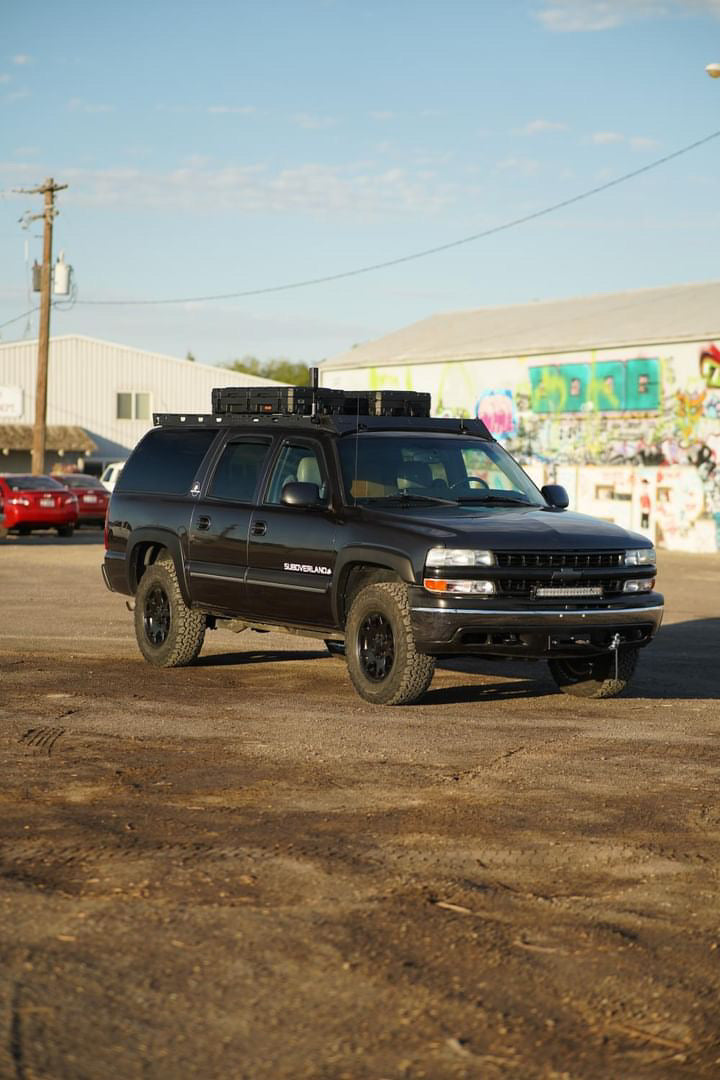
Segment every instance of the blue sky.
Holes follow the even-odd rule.
[[[40,258],[39,227],[22,230],[17,219],[40,200],[11,193],[51,176],[70,187],[60,194],[54,244],[76,268],[77,304],[53,315],[53,333],[83,333],[217,364],[247,354],[314,362],[439,311],[720,278],[720,139],[626,184],[533,223],[441,254],[330,284],[227,301],[159,306],[101,306],[84,301],[191,297],[263,288],[353,269],[448,242],[572,196],[720,129],[720,81],[707,78],[705,64],[720,60],[720,0],[204,0],[127,0],[122,4],[5,0],[0,61],[0,324],[29,308],[25,252]],[[26,333],[24,319],[0,330],[4,341]]]

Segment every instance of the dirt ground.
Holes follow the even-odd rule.
[[[720,1076],[720,795],[720,557],[664,555],[660,582],[667,601],[666,625],[647,651],[627,697],[587,703],[558,694],[543,664],[493,666],[467,661],[443,665],[422,703],[405,709],[373,708],[354,695],[342,660],[328,656],[320,642],[284,636],[214,632],[195,667],[169,671],[152,670],[138,655],[123,598],[107,593],[100,579],[101,536],[89,531],[68,542],[40,535],[0,543],[0,1077],[15,1080],[303,1080],[433,1080],[507,1077],[576,1080]]]

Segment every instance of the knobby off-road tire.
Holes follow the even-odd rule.
[[[389,705],[407,705],[419,699],[429,686],[434,672],[435,659],[417,652],[412,631],[407,590],[403,584],[383,582],[365,587],[353,600],[346,624],[345,651],[349,674],[355,688],[361,697],[371,703]]]
[[[549,660],[549,668],[552,676],[558,686],[564,693],[574,696],[586,698],[607,698],[617,696],[625,690],[635,670],[638,657],[638,648],[626,647],[618,651],[616,677],[615,654],[611,653],[589,659],[565,660]]]
[[[174,565],[171,560],[162,559],[150,566],[145,572],[136,593],[134,617],[136,638],[143,657],[157,667],[176,667],[189,665],[198,655],[203,645],[206,627],[206,616],[188,608],[184,601],[180,590]]]

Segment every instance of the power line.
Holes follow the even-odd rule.
[[[706,144],[720,136],[720,129],[710,134],[654,161],[604,183],[541,209],[465,237],[413,253],[346,271],[279,285],[222,294],[178,298],[141,300],[77,300],[77,304],[115,306],[160,305],[217,301],[249,297],[303,288],[358,276],[441,253],[463,245],[477,241],[538,219],[589,198],[657,168]]]
[[[20,315],[1,324],[0,325],[0,330],[31,315],[40,310],[39,307],[35,307]]]

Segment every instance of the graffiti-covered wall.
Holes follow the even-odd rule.
[[[555,478],[569,488],[574,507],[647,533],[660,545],[682,550],[711,551],[720,550],[720,349],[713,341],[639,349],[607,350],[584,353],[324,371],[323,383],[348,389],[371,388],[413,389],[432,393],[435,415],[478,416],[537,480]]]

